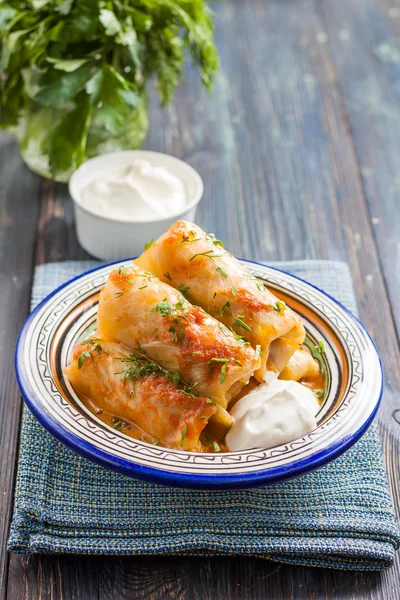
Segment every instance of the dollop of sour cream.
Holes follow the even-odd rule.
[[[237,451],[255,448],[266,448],[289,442],[311,432],[317,425],[315,416],[320,408],[317,399],[311,390],[295,381],[278,380],[275,373],[267,373],[266,381],[241,398],[235,405],[231,412],[234,422],[226,437],[226,443],[231,451]]]
[[[94,179],[83,188],[81,195],[81,204],[89,210],[110,219],[145,221],[168,217],[184,209],[187,202],[186,192],[183,182],[176,176],[163,167],[153,166],[149,161],[142,159],[137,159],[127,168],[105,174],[99,173],[99,177]]]

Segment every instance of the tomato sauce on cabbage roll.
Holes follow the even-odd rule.
[[[133,349],[140,348],[150,358],[172,373],[177,373],[200,394],[207,396],[216,402],[222,410],[218,410],[216,417],[226,421],[228,427],[233,421],[225,410],[229,402],[249,380],[255,369],[259,367],[260,361],[252,347],[241,340],[226,327],[198,306],[194,306],[183,296],[181,292],[162,282],[151,273],[131,267],[112,271],[100,295],[97,319],[98,332],[101,337],[118,341]]]
[[[199,438],[209,419],[216,411],[216,405],[203,396],[197,394],[180,381],[179,376],[175,377],[164,370],[156,362],[152,361],[140,350],[132,350],[121,344],[101,339],[96,336],[76,345],[71,358],[71,363],[64,369],[64,373],[77,393],[98,409],[116,417],[115,423],[123,430],[131,425],[138,429],[136,437],[142,437],[146,441],[172,448],[194,451],[201,451],[202,445]]]
[[[262,381],[267,370],[281,372],[293,354],[304,341],[305,331],[300,317],[274,295],[234,257],[224,249],[222,242],[212,234],[207,234],[200,228],[194,224],[183,221],[177,221],[134,262],[138,267],[148,270],[183,293],[187,299],[200,306],[230,329],[237,339],[245,339],[261,356],[261,363],[254,375],[258,381]]]

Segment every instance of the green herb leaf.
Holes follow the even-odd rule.
[[[144,286],[139,287],[139,291],[140,290],[144,289],[148,287],[147,285],[142,285]]]
[[[261,352],[261,347],[260,345],[256,345],[255,353],[254,358],[254,360],[258,360],[260,356]]]
[[[322,399],[323,399],[325,394],[325,390],[321,388],[316,388],[312,390],[317,399],[321,400]]]
[[[225,378],[227,371],[227,365],[225,364],[223,364],[221,368],[221,375],[219,381],[220,384],[222,384]]]
[[[271,306],[273,310],[278,312],[279,313],[284,312],[286,308],[286,304],[284,302],[278,301],[274,304],[276,305],[271,305]]]
[[[262,292],[266,292],[267,290],[264,284],[261,282],[257,280],[256,281],[256,285],[258,289]]]
[[[225,278],[228,278],[228,276],[226,272],[225,272],[218,266],[216,269],[216,270],[219,274]]]
[[[169,272],[165,273],[164,272],[164,276],[171,281],[172,281],[171,277],[169,273]]]
[[[178,336],[177,331],[175,327],[171,326],[168,331],[172,333],[173,333],[173,339],[176,344],[178,341]]]
[[[213,447],[215,452],[220,452],[220,447],[218,443],[214,440],[212,443]]]
[[[154,445],[158,445],[159,443],[159,439],[156,437],[155,437],[152,443]]]
[[[236,287],[233,285],[231,289],[233,295],[236,295],[237,291]]]
[[[207,397],[206,398],[206,403],[209,404],[216,405],[216,404],[211,398]]]
[[[88,62],[89,58],[77,59],[58,59],[50,57],[47,57],[46,60],[53,64],[53,68],[57,70],[62,71],[69,73],[73,72]]]
[[[123,292],[118,292],[116,293],[115,293],[114,297],[115,295],[115,299],[116,298],[122,297],[124,294]]]
[[[67,114],[55,128],[50,131],[43,141],[43,148],[49,155],[49,166],[53,174],[69,171],[73,167],[78,167],[83,161],[90,119],[92,112],[92,107],[86,94],[82,93],[75,100],[76,108]]]
[[[190,295],[189,291],[190,287],[182,284],[180,284],[178,288],[181,293],[186,296],[189,297]]]
[[[144,246],[144,250],[146,250],[152,246],[154,244],[155,240],[156,239],[152,238],[149,243],[145,243]]]
[[[182,447],[187,434],[187,424],[185,423],[182,433],[181,437],[180,446]]]
[[[234,326],[242,328],[250,332],[252,331],[250,327],[243,321],[244,317],[243,315],[239,315],[235,318],[234,325]]]
[[[91,352],[87,351],[85,351],[81,353],[78,359],[78,369],[81,369],[85,360],[88,358],[92,358],[92,356]]]
[[[214,306],[214,311],[222,317],[225,316],[232,316],[232,312],[229,310],[231,305],[229,301],[228,301],[224,303],[224,305],[220,308]]]
[[[207,233],[209,234],[206,234],[206,239],[210,241],[215,245],[224,248],[224,245],[222,241],[216,238],[215,234],[211,233]]]

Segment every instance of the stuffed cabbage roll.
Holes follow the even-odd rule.
[[[224,249],[222,242],[195,225],[184,221],[177,221],[135,261],[136,266],[150,271],[158,277],[181,291],[188,300],[197,304],[233,331],[237,339],[245,339],[255,348],[261,348],[261,366],[255,373],[257,380],[262,381],[268,369],[280,373],[293,354],[304,341],[305,331],[300,317],[274,295],[234,257]]]
[[[145,441],[156,443],[169,447],[197,451],[201,450],[200,435],[210,418],[216,411],[216,406],[204,397],[196,394],[166,371],[139,350],[132,350],[120,344],[95,337],[77,345],[74,349],[70,365],[64,369],[64,373],[77,393],[85,398],[98,409],[123,420],[125,428],[131,426],[138,429],[139,438],[142,433]]]
[[[308,350],[302,348],[297,350],[292,356],[289,361],[280,374],[278,378],[285,380],[293,380],[298,381],[303,378],[314,377],[318,376],[320,373],[320,365],[312,356]]]
[[[255,369],[259,367],[260,361],[253,349],[198,306],[194,306],[178,291],[162,282],[149,272],[132,267],[112,271],[100,295],[97,324],[100,336],[120,342],[133,349],[139,348],[169,372],[176,373],[199,393],[210,397],[224,410],[229,401],[249,380]],[[230,425],[232,421],[228,414],[222,413]],[[217,415],[223,417],[220,410]]]

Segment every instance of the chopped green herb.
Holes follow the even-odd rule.
[[[185,340],[185,335],[184,328],[181,322],[177,319],[174,320],[179,330],[179,332],[182,344],[185,346],[187,346],[187,342]],[[183,318],[186,320],[184,317]]]
[[[284,312],[286,308],[286,304],[284,302],[278,301],[274,304],[276,305],[270,305],[274,311],[277,311],[278,313],[282,312],[282,313]]]
[[[158,445],[159,443],[159,439],[156,437],[155,437],[152,443],[154,445]]]
[[[220,452],[220,448],[219,444],[215,441],[212,442],[212,443],[214,450],[214,451],[219,452]]]
[[[321,388],[317,388],[312,390],[317,399],[321,400],[322,399],[323,399],[325,394],[325,390]]]
[[[175,327],[171,326],[168,331],[172,333],[173,333],[173,339],[176,344],[178,342],[178,338],[177,331]]]
[[[232,316],[232,312],[229,310],[230,306],[231,306],[229,301],[228,301],[220,308],[214,306],[214,311],[222,317],[223,316]]]
[[[122,275],[126,275],[125,270],[126,272],[126,267],[124,266],[120,266],[118,269],[118,274]]]
[[[319,341],[316,347],[320,352],[321,353],[325,353],[324,343],[321,341]]]
[[[217,267],[216,270],[219,274],[225,278],[228,278],[228,276],[225,271],[224,271],[219,267]]]
[[[240,327],[250,332],[252,331],[250,327],[244,321],[244,316],[242,315],[238,315],[235,319],[234,324],[236,327]]]
[[[214,252],[213,250],[209,250],[204,252],[195,254],[190,258],[189,262],[191,262],[196,258],[200,256],[204,256],[204,257],[208,258],[214,262],[215,262],[215,258],[222,256],[223,255],[215,255],[214,257]]]
[[[154,244],[155,240],[153,237],[149,243],[145,243],[144,246],[144,250],[146,250],[152,246]]]
[[[220,247],[224,248],[224,245],[222,241],[216,238],[215,234],[213,233],[208,233],[207,235],[206,233],[206,238],[208,241],[212,241],[213,244]]]
[[[255,353],[254,358],[254,360],[258,360],[260,356],[261,352],[261,347],[260,345],[256,345]]]
[[[182,245],[184,243],[191,243],[202,240],[200,239],[202,238],[198,238],[190,239],[187,237],[182,237],[181,241],[180,241],[179,245]]]
[[[178,288],[181,293],[186,296],[190,296],[189,291],[190,287],[188,286],[183,285],[185,284],[180,284]]]
[[[102,347],[98,342],[96,338],[89,338],[84,340],[83,340],[79,343],[84,344],[90,344],[91,346],[91,351],[96,351],[99,355],[101,351],[107,353],[109,352],[105,350],[104,351]]]
[[[209,404],[216,405],[216,404],[211,398],[207,397],[206,398],[206,403]]]
[[[236,333],[232,327],[231,325],[229,328],[232,333],[237,341],[241,341],[242,343],[246,345],[250,345],[250,342],[243,337],[245,336],[242,336]]]
[[[157,304],[150,309],[151,312],[155,312],[159,311],[162,316],[172,316],[172,313],[173,307],[167,299],[168,298],[164,298],[163,301]]]
[[[142,285],[144,286],[139,287],[139,291],[140,290],[144,289],[148,287],[147,285]]]
[[[241,362],[238,360],[236,359],[235,358],[234,363],[240,366],[243,366]]]
[[[113,428],[118,430],[121,431],[125,429],[130,429],[129,425],[127,424],[123,421],[115,417],[112,418]]]
[[[264,284],[257,280],[256,283],[257,288],[262,292],[266,292],[267,290]]]
[[[172,380],[173,384],[177,387],[179,385],[180,381],[180,377],[178,373],[174,373],[172,376]]]
[[[237,288],[233,285],[231,289],[233,295],[236,295],[237,291]]]
[[[164,272],[164,276],[171,281],[172,281],[171,277],[169,273],[170,272],[166,272],[165,274]]]
[[[217,294],[217,292],[214,292],[213,297],[214,300]]]
[[[116,293],[115,294],[115,298],[118,298],[124,295],[124,293],[122,292],[118,292]]]
[[[227,365],[225,364],[223,364],[221,368],[221,375],[219,381],[220,384],[222,384],[224,380],[227,373]]]
[[[182,447],[187,434],[187,426],[185,422],[185,425],[183,429],[181,437],[180,446]]]
[[[226,363],[230,361],[228,360],[230,359],[226,358],[212,357],[208,363],[208,364],[219,363]]]
[[[86,358],[92,358],[92,356],[91,352],[87,351],[85,351],[81,353],[78,359],[78,369],[81,369]]]
[[[122,363],[129,363],[129,366],[125,372],[115,374],[122,374],[121,381],[129,380],[133,381],[149,375],[159,376],[164,374],[165,372],[160,365],[154,361],[150,361],[143,352],[139,350],[134,350],[129,356],[119,359]]]
[[[193,356],[196,356],[201,355],[201,351],[194,351],[193,354]]]

